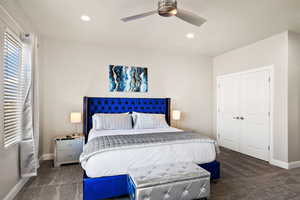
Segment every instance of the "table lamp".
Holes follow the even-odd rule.
[[[81,119],[81,113],[79,112],[71,112],[70,117],[70,122],[75,125],[76,129],[76,132],[74,133],[79,134],[79,129],[78,131],[79,127],[79,123],[80,124],[82,120]]]
[[[175,122],[180,120],[181,118],[181,111],[177,110],[173,110],[172,114],[172,118]]]

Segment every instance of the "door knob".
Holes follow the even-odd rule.
[[[241,121],[242,120],[246,119],[244,117],[240,117]]]
[[[233,119],[239,120],[241,118],[239,117],[233,117]]]

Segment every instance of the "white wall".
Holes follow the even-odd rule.
[[[52,140],[54,136],[68,134],[73,130],[69,120],[69,113],[72,111],[82,111],[83,96],[99,96],[103,97],[107,96],[134,97],[168,97],[172,98],[173,108],[180,109],[183,113],[183,120],[179,123],[181,127],[195,130],[207,134],[211,134],[212,122],[212,59],[207,57],[183,55],[178,53],[159,52],[155,52],[142,49],[129,48],[104,47],[100,45],[92,44],[83,44],[72,42],[62,41],[46,38],[42,41],[40,50],[42,66],[40,70],[41,92],[41,126],[43,138],[43,153],[46,154],[53,151]],[[149,85],[149,93],[112,93],[108,92],[108,64],[116,64],[141,66],[148,67]]]
[[[288,127],[289,135],[288,139],[289,153],[289,162],[298,161],[300,160],[300,34],[289,32],[288,37],[289,52],[288,69],[288,82],[289,86],[288,93],[289,91],[288,98]]]
[[[234,50],[214,58],[213,63],[213,70],[214,94],[216,94],[216,89],[215,85],[217,76],[237,72],[248,70],[261,67],[273,65],[274,67],[275,82],[274,101],[274,151],[273,149],[274,159],[286,162],[288,161],[288,146],[287,109],[287,94],[288,82],[287,78],[288,50],[288,33],[284,32],[267,39],[263,40],[242,48]],[[213,111],[214,115],[213,125],[214,129],[214,135],[216,135],[216,97],[214,97]]]

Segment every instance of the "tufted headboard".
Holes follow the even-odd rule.
[[[122,113],[135,111],[137,112],[150,113],[165,114],[167,123],[170,125],[170,104],[171,98],[119,98],[97,97],[84,97],[83,108],[83,131],[85,138],[85,142],[87,142],[89,132],[92,127],[92,116],[96,113]]]

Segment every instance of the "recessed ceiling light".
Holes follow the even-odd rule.
[[[189,39],[192,39],[196,36],[192,33],[189,33],[185,36]]]
[[[90,17],[86,15],[83,15],[80,17],[82,21],[86,21],[86,22],[91,20],[91,18]]]

